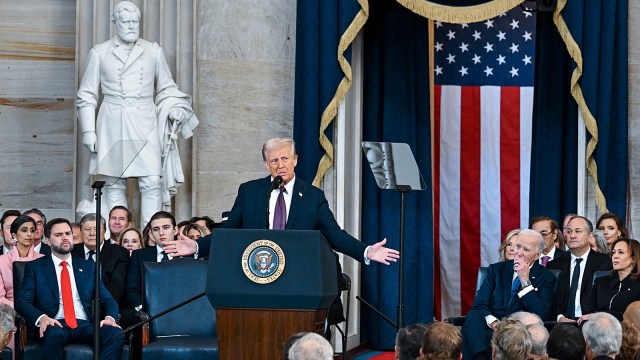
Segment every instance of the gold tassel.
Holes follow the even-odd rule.
[[[581,88],[578,83],[583,73],[583,60],[581,50],[572,36],[560,12],[566,7],[567,0],[558,0],[558,4],[554,12],[553,19],[571,57],[577,65],[571,77],[571,93],[576,101],[583,116],[585,126],[591,137],[587,145],[585,162],[589,176],[591,177],[594,183],[594,194],[598,210],[602,213],[608,212],[606,204],[606,199],[599,185],[596,160],[593,156],[598,142],[598,128],[596,120],[589,108],[583,95]]]
[[[427,0],[395,0],[400,4],[417,14],[429,19],[450,23],[461,24],[477,22],[493,18],[512,9],[525,1],[523,0],[495,0],[484,4],[469,6],[448,6],[433,3]]]
[[[369,15],[369,7],[368,0],[358,0],[361,9],[356,15],[351,23],[341,36],[337,51],[337,59],[344,74],[344,76],[338,86],[334,96],[323,112],[319,132],[319,141],[321,146],[325,151],[319,163],[316,175],[313,181],[314,186],[319,187],[327,171],[333,166],[334,152],[333,144],[326,136],[324,132],[331,124],[335,119],[339,105],[346,95],[352,84],[352,69],[344,54],[366,22]]]

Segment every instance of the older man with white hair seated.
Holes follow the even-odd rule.
[[[309,333],[296,340],[289,350],[288,357],[291,360],[333,360],[333,349],[330,343],[323,337],[315,333]]]

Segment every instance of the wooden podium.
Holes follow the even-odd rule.
[[[284,345],[291,335],[303,331],[323,334],[327,310],[338,294],[336,262],[336,256],[319,231],[269,230],[248,230],[214,229],[210,252],[206,291],[209,299],[216,311],[219,353],[221,360],[242,359],[281,359]]]

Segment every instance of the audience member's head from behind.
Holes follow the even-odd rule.
[[[308,333],[293,343],[288,354],[290,360],[333,360],[333,349],[330,343],[323,337],[315,333]]]
[[[515,312],[508,316],[509,319],[517,320],[524,324],[526,326],[530,325],[535,324],[543,325],[544,324],[541,318],[536,314],[524,311],[517,311],[519,312]]]
[[[289,360],[289,351],[294,343],[304,336],[305,335],[309,333],[307,332],[298,332],[289,337],[289,338],[285,344],[283,350],[283,359],[285,360]]]
[[[151,218],[149,222],[150,226],[150,233],[157,246],[162,247],[175,240],[178,230],[175,219],[172,214],[165,211],[157,211]]]
[[[559,228],[557,223],[552,219],[548,217],[544,216],[538,216],[531,219],[530,224],[530,228],[539,232],[543,237],[545,241],[545,245],[543,250],[543,254],[546,254],[553,249],[552,248],[556,246],[556,243],[560,234]]]
[[[492,345],[493,359],[498,360],[527,360],[531,354],[532,346],[531,338],[525,326],[519,321],[510,319],[506,319],[499,322],[493,334],[491,343]]]
[[[420,348],[426,329],[425,325],[419,324],[412,324],[398,330],[395,343],[395,359],[404,360],[415,360],[420,354]]]
[[[576,323],[558,323],[550,332],[547,342],[547,354],[550,358],[566,360],[583,360],[586,349],[586,345],[584,337],[582,333],[579,329]]]
[[[15,331],[15,322],[16,312],[12,307],[7,304],[0,304],[0,349],[4,349],[10,341]]]
[[[640,331],[637,326],[629,322],[624,321],[621,323],[622,331],[622,341],[619,353],[616,357],[616,359],[623,360],[633,360],[638,353],[639,355],[640,345]]]
[[[82,238],[83,245],[90,250],[95,251],[97,246],[97,230],[98,232],[97,223],[97,217],[95,213],[87,213],[80,219]],[[99,241],[100,247],[104,243],[106,227],[105,219],[100,216],[100,237]]]
[[[448,323],[436,321],[428,325],[422,340],[419,359],[429,360],[433,359],[444,360],[459,360],[462,356],[462,337],[459,329],[453,325]]]
[[[628,305],[623,315],[623,321],[627,322],[632,323],[637,326],[640,330],[640,301],[634,301]]]
[[[123,247],[130,251],[130,255],[135,250],[139,249],[144,248],[143,236],[141,232],[135,228],[130,227],[123,230],[120,234],[118,238],[118,244]]]
[[[602,312],[592,313],[587,322],[583,325],[582,330],[586,344],[586,358],[590,360],[598,356],[609,356],[613,358],[619,352],[622,341],[622,328],[620,323],[615,317],[610,314]]]
[[[623,223],[622,219],[615,214],[611,213],[604,213],[599,218],[596,223],[596,228],[603,231],[604,237],[607,243],[610,247],[613,242],[620,237],[627,237],[628,235],[625,225]]]
[[[522,229],[515,229],[508,232],[500,246],[499,251],[500,261],[505,261],[514,259],[515,249],[515,245],[517,238],[517,236]]]
[[[530,358],[535,359],[540,359],[545,357],[547,353],[546,346],[549,337],[549,333],[545,326],[541,324],[528,324],[526,328],[531,338],[532,346]]]

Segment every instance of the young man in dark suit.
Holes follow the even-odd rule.
[[[36,221],[36,231],[34,235],[34,239],[33,246],[35,251],[46,256],[51,255],[51,250],[49,246],[43,241],[45,237],[44,232],[44,226],[47,222],[46,217],[43,212],[36,208],[31,209],[26,211],[22,214],[28,216],[32,218]]]
[[[227,221],[222,227],[236,229],[266,229],[319,230],[333,249],[368,265],[371,260],[388,265],[390,261],[396,262],[399,255],[398,251],[384,247],[386,239],[369,246],[351,236],[338,225],[326,199],[323,191],[296,177],[294,171],[298,160],[294,140],[287,138],[275,138],[267,141],[263,146],[262,153],[264,163],[271,175],[266,177],[241,184],[236,199]],[[165,251],[179,255],[190,255],[196,253],[201,257],[209,254],[211,234],[194,241],[182,236],[178,242],[167,247]],[[282,220],[277,221],[278,197],[284,203]],[[278,185],[273,187],[275,179],[282,179]]]
[[[120,359],[124,342],[124,334],[115,319],[118,315],[118,305],[104,285],[100,283],[100,291],[103,320],[94,319],[91,309],[91,305],[95,290],[94,272],[95,264],[90,261],[72,257],[70,253],[73,248],[73,238],[70,221],[57,218],[47,223],[44,232],[51,245],[52,254],[27,263],[21,289],[16,298],[16,310],[25,317],[29,326],[36,327],[43,342],[43,352],[48,359],[64,359],[64,345],[71,343],[81,343],[92,344],[94,337],[94,321],[100,321],[100,357],[104,360],[113,360]]]
[[[539,216],[531,219],[529,228],[540,232],[545,241],[545,246],[540,257],[539,262],[542,266],[546,266],[549,262],[553,260],[569,254],[567,251],[555,247],[559,237],[562,236],[557,223],[551,218],[544,216]]]
[[[593,229],[592,223],[583,216],[573,216],[567,225],[568,238],[566,240],[570,255],[553,260],[548,264],[547,268],[561,271],[558,281],[555,311],[555,319],[562,322],[566,321],[575,322],[582,314],[583,310],[596,308],[590,303],[594,272],[612,269],[612,263],[609,255],[591,251],[589,243],[589,237]]]
[[[120,305],[125,305],[125,297],[126,275],[129,262],[129,251],[120,245],[115,245],[105,242],[105,222],[101,216],[100,241],[100,261],[102,268],[103,279],[105,286]],[[95,262],[96,244],[96,216],[93,212],[83,216],[80,221],[83,245],[76,245],[72,251],[72,256]]]

